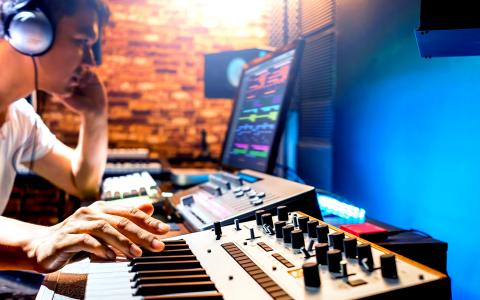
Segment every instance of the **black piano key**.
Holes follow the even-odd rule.
[[[167,245],[165,245],[165,247],[163,251],[159,252],[152,252],[145,249],[143,249],[143,254],[141,255],[145,257],[148,256],[156,256],[163,252],[171,250],[185,250],[185,251],[189,250],[191,251],[187,244],[169,244]]]
[[[181,295],[167,295],[151,296],[147,296],[143,297],[143,299],[148,300],[193,300],[197,299],[206,300],[218,300],[223,299],[223,295],[220,293],[216,292],[212,292],[210,293],[201,293],[193,294],[193,293],[186,295],[185,294]]]
[[[144,262],[151,262],[172,261],[189,261],[194,260],[197,258],[193,255],[179,255],[175,256],[158,256],[140,257],[136,257],[131,260],[129,264],[129,266],[133,266],[137,263]]]
[[[163,276],[167,276],[167,275],[171,276],[192,275],[197,275],[206,274],[206,273],[205,269],[201,268],[195,268],[191,269],[179,269],[159,270],[145,271],[141,271],[135,272],[134,277],[133,275],[132,281],[135,281],[139,279],[144,278]]]
[[[164,250],[160,252],[153,252],[145,251],[144,249],[144,253],[142,256],[143,257],[156,256],[165,256],[184,255],[191,255],[193,254],[191,250],[189,249],[175,249],[171,250]],[[147,255],[145,255],[146,252]]]
[[[207,281],[205,282],[197,282],[175,283],[149,284],[140,285],[138,288],[134,289],[133,296],[164,295],[176,293],[200,292],[203,291],[216,291],[215,284],[211,281]]]
[[[180,243],[186,244],[186,241],[183,239],[180,239],[176,240],[162,240],[162,241],[165,245],[172,244],[182,244]]]
[[[168,283],[172,283],[179,282],[177,283],[186,282],[191,282],[210,281],[210,277],[205,274],[201,274],[203,275],[193,275],[171,276],[164,276],[144,278],[141,278],[133,283],[132,287],[136,289],[139,285],[146,284]]]
[[[200,262],[197,260],[192,260],[188,261],[176,261],[154,262],[141,262],[137,263],[131,267],[130,272],[142,271],[151,270],[165,270],[177,268],[201,268]]]

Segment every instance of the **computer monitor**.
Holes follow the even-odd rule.
[[[294,88],[297,73],[303,49],[303,41],[299,40],[290,45],[261,58],[255,60],[247,65],[243,72],[224,144],[222,156],[222,166],[237,169],[250,169],[266,173],[273,173],[277,156],[279,145],[285,124],[287,113]]]

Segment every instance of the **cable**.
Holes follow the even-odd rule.
[[[35,119],[34,125],[32,131],[32,136],[33,140],[32,141],[31,156],[29,164],[29,172],[33,173],[35,155],[36,149],[35,151],[36,146],[37,132],[37,116],[35,116],[34,115]],[[34,91],[32,94],[32,104],[34,108],[34,110],[36,110],[37,102],[37,94],[39,89],[38,78],[38,70],[36,62],[34,56],[31,56],[33,64],[34,70]]]
[[[410,233],[408,232],[416,233],[426,238],[432,238],[432,236],[425,232],[415,229],[409,229],[407,230],[398,230],[390,231],[388,232],[388,236],[392,236],[404,233]]]

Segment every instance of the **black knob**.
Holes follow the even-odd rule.
[[[391,254],[385,254],[380,256],[381,269],[382,275],[385,278],[396,279],[398,278],[395,255]]]
[[[307,233],[308,231],[307,224],[309,220],[309,218],[305,216],[299,216],[298,219],[299,228],[303,233]]]
[[[286,224],[286,222],[285,221],[276,221],[274,225],[276,236],[278,238],[283,238],[283,233],[282,226],[283,228]]]
[[[218,238],[222,236],[221,223],[219,221],[215,221],[214,224],[214,232],[218,240]]]
[[[278,220],[281,221],[288,221],[288,211],[286,206],[278,206],[277,208],[277,212]]]
[[[307,223],[307,225],[308,237],[312,238],[316,238],[317,236],[316,230],[316,226],[318,226],[319,222],[316,220],[309,220]]]
[[[327,253],[329,249],[329,245],[326,243],[319,243],[315,244],[315,252],[317,263],[321,265],[326,265],[328,264],[327,257]]]
[[[359,244],[361,245],[357,245],[357,257],[360,264],[364,264],[370,272],[371,271],[373,270],[373,260],[371,248],[370,244]]]
[[[316,263],[312,262],[307,262],[302,265],[304,279],[304,283],[306,287],[319,288],[321,284],[318,266]]]
[[[273,224],[272,215],[269,213],[265,213],[261,215],[262,223],[263,226],[267,225],[272,227],[273,229]]]
[[[329,233],[329,238],[330,246],[331,246],[335,249],[337,249],[341,251],[343,251],[343,245],[344,233],[342,232],[334,232],[330,234]]]
[[[301,230],[297,229],[296,229],[292,231],[291,232],[291,236],[292,248],[295,249],[300,249],[301,247],[305,247],[303,232]]]
[[[262,217],[261,219],[262,214],[266,213],[265,210],[257,210],[255,213],[256,220],[256,224],[260,226],[262,225]]]
[[[329,229],[327,225],[324,224],[316,226],[317,241],[320,243],[328,243],[328,239]]]
[[[357,244],[357,242],[355,238],[345,238],[343,241],[344,251],[346,259],[347,258],[356,258]]]
[[[294,226],[292,225],[284,225],[286,226],[282,227],[283,235],[283,241],[286,243],[290,243],[292,242],[291,238],[291,234],[289,233],[294,230]]]
[[[340,250],[336,249],[332,249],[327,252],[327,256],[328,268],[330,272],[339,272],[341,271],[341,267],[340,263],[342,259],[342,253]]]

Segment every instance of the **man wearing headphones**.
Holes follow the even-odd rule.
[[[1,19],[0,28],[0,100],[0,215],[6,207],[18,165],[23,164],[69,193],[81,197],[90,196],[97,192],[106,161],[107,141],[107,103],[105,89],[95,73],[90,69],[95,65],[91,46],[98,40],[98,33],[107,21],[110,12],[104,0],[0,0]],[[134,208],[117,207],[98,202],[88,207],[81,208],[63,222],[51,227],[45,227],[26,223],[0,216],[0,269],[19,269],[51,272],[63,267],[76,252],[85,251],[105,259],[114,259],[118,253],[127,257],[139,256],[143,252],[139,247],[152,251],[161,251],[164,247],[160,236],[169,230],[168,226],[150,216],[153,210],[151,205]],[[52,95],[81,116],[81,125],[77,149],[69,148],[55,138],[24,98],[35,90],[42,90]]]

